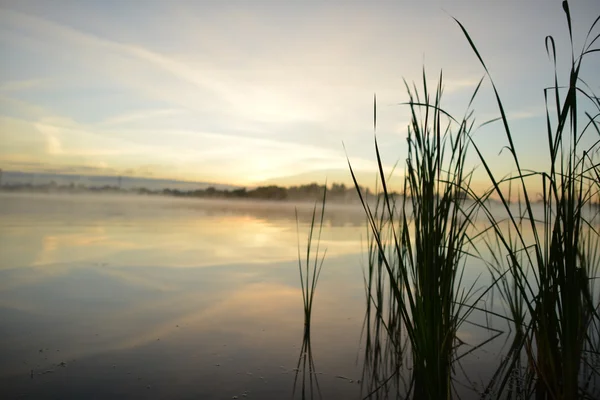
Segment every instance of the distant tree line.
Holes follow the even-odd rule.
[[[61,185],[54,182],[44,184],[19,183],[3,184],[0,189],[6,192],[31,192],[54,193],[80,193],[84,192],[101,193],[133,193],[147,195],[162,195],[180,197],[230,199],[258,199],[283,201],[288,200],[318,200],[322,198],[326,186],[314,183],[296,186],[284,187],[273,185],[252,188],[220,189],[213,187],[208,187],[204,189],[190,190],[168,189],[154,190],[143,188],[124,189],[117,186],[106,185],[102,186],[87,186],[80,184]],[[346,203],[354,202],[358,200],[355,186],[348,187],[342,183],[334,183],[328,187],[327,196],[328,200]],[[361,191],[366,194],[371,195],[369,188],[361,187]]]
[[[322,198],[326,186],[315,183],[298,186],[284,187],[274,185],[262,186],[250,189],[246,188],[242,188],[230,190],[224,189],[220,190],[212,187],[190,191],[183,191],[175,189],[166,189],[162,191],[162,194],[180,197],[221,198],[232,199],[230,198],[277,200],[281,201],[288,200],[317,200]],[[327,195],[328,199],[346,203],[353,202],[357,200],[356,188],[352,187],[348,187],[342,183],[334,183],[328,188]],[[365,193],[370,193],[369,188],[360,188]]]
[[[71,183],[61,185],[53,181],[45,184],[19,183],[4,183],[0,185],[0,191],[9,192],[65,193],[101,193],[155,195],[195,198],[236,199],[248,199],[282,201],[301,201],[305,200],[316,201],[322,199],[325,186],[314,183],[296,186],[284,187],[273,185],[251,188],[221,189],[210,186],[204,189],[191,190],[165,189],[154,190],[142,187],[127,189],[113,185],[89,186]],[[327,188],[327,200],[339,203],[353,203],[359,201],[355,186],[349,187],[342,183],[334,183]],[[361,193],[373,199],[373,194],[368,188],[360,186]],[[594,207],[600,210],[600,200],[589,202]],[[392,192],[391,197],[396,199],[400,197],[400,193]],[[490,198],[486,201],[498,203],[498,200]]]

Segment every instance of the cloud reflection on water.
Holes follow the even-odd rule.
[[[165,199],[161,202],[152,199],[153,210],[142,212],[131,205],[132,199],[119,202],[112,199],[82,199],[82,203],[67,203],[62,211],[53,208],[53,214],[40,220],[37,212],[25,212],[16,216],[10,212],[14,202],[22,202],[20,198],[2,197],[1,201],[5,211],[0,214],[0,221],[5,226],[3,238],[6,242],[2,249],[4,255],[0,269],[48,264],[85,263],[104,263],[118,265],[141,266],[155,265],[178,267],[199,267],[237,263],[255,263],[290,260],[297,258],[297,237],[294,216],[294,205],[275,205],[271,210],[276,217],[269,219],[269,208],[240,202],[238,210],[234,201],[225,204]],[[323,244],[327,246],[329,254],[334,256],[356,252],[360,247],[360,234],[364,232],[363,225],[333,225],[324,232]],[[32,208],[45,206],[47,199],[38,195],[26,199]],[[300,212],[302,226],[308,222]],[[137,202],[146,202],[145,198],[138,198]],[[27,248],[22,247],[24,242],[28,243]]]
[[[178,356],[168,363],[170,371],[177,371],[179,380],[193,381],[197,375],[214,377],[214,382],[229,381],[238,374],[264,369],[255,373],[269,379],[278,394],[291,392],[292,377],[283,374],[293,370],[302,328],[302,305],[297,272],[297,237],[293,206],[276,206],[275,218],[268,219],[268,209],[262,208],[254,216],[248,204],[244,210],[196,209],[197,204],[163,199],[82,199],[81,203],[49,196],[1,197],[0,224],[0,316],[4,338],[0,346],[0,383],[10,392],[38,395],[46,390],[60,390],[51,385],[78,379],[91,384],[109,375],[93,376],[86,372],[100,368],[101,360],[117,359],[142,376],[150,377],[159,366],[140,361],[155,355]],[[325,391],[336,388],[335,374],[352,375],[355,371],[354,357],[362,320],[362,279],[358,256],[362,224],[330,223],[323,237],[328,254],[317,297],[314,324],[318,336],[312,346],[323,354],[320,364],[329,375],[329,381],[324,377]],[[19,377],[28,376],[30,370],[56,369],[56,373],[33,386]],[[82,367],[55,369],[60,362],[73,360]],[[306,220],[301,220],[301,242],[306,228]]]

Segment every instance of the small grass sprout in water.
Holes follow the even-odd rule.
[[[304,324],[303,339],[294,380],[292,395],[293,398],[296,393],[296,389],[300,372],[302,373],[301,384],[302,386],[300,394],[302,399],[310,399],[314,398],[315,392],[320,399],[320,390],[315,367],[311,344],[311,320],[314,297],[318,281],[326,253],[326,249],[320,256],[320,249],[321,235],[323,226],[327,191],[327,187],[325,183],[319,218],[317,222],[317,204],[314,205],[312,215],[306,247],[306,260],[303,266],[299,241],[298,244],[298,265],[302,294],[304,317]],[[300,236],[297,209],[296,210],[296,217],[298,241]],[[316,233],[316,247],[313,248],[313,241]]]

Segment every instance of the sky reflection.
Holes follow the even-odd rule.
[[[288,208],[291,217],[268,219],[247,211],[207,212],[166,201],[138,198],[139,208],[129,199],[89,199],[78,202],[66,199],[62,210],[53,196],[1,197],[0,304],[1,334],[0,385],[10,393],[42,396],[64,393],[67,382],[79,381],[72,390],[83,395],[108,379],[100,392],[107,396],[135,397],[149,385],[163,384],[151,396],[161,397],[160,393],[197,393],[204,398],[214,398],[238,384],[237,395],[251,387],[255,394],[289,395],[302,332],[302,306],[297,267],[297,235],[293,207]],[[323,245],[329,252],[316,297],[317,306],[313,318],[315,337],[312,348],[322,356],[324,394],[339,392],[341,382],[351,394],[359,388],[338,380],[335,375],[360,376],[355,361],[362,321],[363,299],[359,249],[361,226],[331,224],[324,232]],[[300,223],[301,243],[308,232],[305,220]]]
[[[188,204],[184,201],[166,199],[161,202],[152,199],[148,203],[142,198],[137,200],[152,209],[136,208],[131,199],[119,202],[114,199],[86,199],[80,204],[67,204],[62,212],[54,207],[51,214],[40,219],[36,208],[47,208],[47,198],[27,199],[33,211],[15,214],[13,209],[19,208],[24,196],[3,196],[0,200],[4,209],[0,217],[4,233],[0,250],[4,256],[0,264],[0,269],[74,263],[147,266],[199,267],[237,263],[259,263],[296,259],[298,242],[293,205],[279,206],[275,214],[281,218],[266,219],[267,208],[245,204],[239,209],[221,209],[210,203]],[[360,248],[360,234],[365,232],[362,224],[347,228],[342,221],[337,227],[330,223],[324,231],[322,242],[332,256],[354,253]],[[305,211],[300,213],[301,242],[304,240],[307,223]],[[50,201],[58,201],[50,196]]]
[[[298,276],[298,235],[293,204],[280,203],[216,202],[137,197],[26,195],[0,195],[0,336],[0,385],[12,395],[27,394],[36,397],[63,395],[67,387],[79,398],[93,391],[103,397],[136,398],[152,387],[150,398],[172,397],[229,398],[251,390],[254,396],[265,398],[290,396],[303,334],[302,298]],[[363,270],[367,250],[365,220],[359,208],[329,206],[320,247],[328,252],[316,292],[311,328],[311,347],[324,399],[358,395],[362,352],[360,338],[365,309]],[[505,321],[495,321],[493,327],[505,333],[465,359],[464,366],[472,377],[486,383],[496,365],[509,331]],[[475,311],[461,328],[458,336],[467,343],[459,350],[464,353],[497,333],[470,323],[488,324],[485,314]],[[483,262],[470,256],[466,261],[462,287],[473,287],[474,299],[489,285],[490,277]],[[298,204],[301,257],[303,258],[313,204]],[[479,302],[478,306],[503,313],[504,305],[498,294],[494,303]]]

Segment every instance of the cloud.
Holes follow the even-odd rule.
[[[159,177],[182,177],[186,179],[213,180],[243,184],[250,184],[277,176],[295,174],[299,171],[345,166],[346,160],[343,151],[270,139],[250,137],[188,129],[127,129],[104,124],[86,125],[58,116],[46,116],[38,122],[16,119],[0,118],[0,128],[3,120],[11,123],[11,135],[6,136],[6,142],[10,145],[25,132],[30,131],[39,136],[31,136],[25,145],[25,152],[36,156],[18,160],[28,162],[42,159],[51,165],[75,165],[104,166],[123,171],[127,170]],[[10,154],[0,152],[0,162],[11,163]],[[375,166],[365,160],[362,165]]]
[[[31,89],[38,88],[43,86],[48,83],[48,79],[28,79],[30,80],[8,81],[0,83],[0,92],[16,92]]]
[[[27,119],[35,119],[47,117],[52,117],[54,114],[49,110],[47,108],[32,104],[29,102],[5,96],[0,94],[0,110],[2,110],[1,115],[8,116],[19,117]]]
[[[33,160],[29,155],[10,155],[0,157],[4,169],[14,171],[37,173],[68,174],[81,175],[118,175],[122,172],[106,165],[80,164],[69,164],[64,162],[60,163],[53,163]],[[134,176],[137,174],[133,173],[130,175]]]
[[[237,182],[255,182],[278,177],[347,167],[342,140],[357,169],[373,170],[372,123],[372,93],[376,91],[381,105],[396,104],[405,99],[402,77],[419,79],[425,53],[429,72],[445,64],[445,93],[453,107],[471,94],[482,73],[459,30],[440,31],[454,24],[439,8],[380,8],[344,4],[343,16],[339,6],[276,6],[266,8],[197,6],[190,3],[174,5],[149,5],[148,15],[160,15],[161,29],[157,34],[156,23],[139,16],[133,24],[123,12],[93,13],[84,5],[75,10],[44,9],[41,4],[18,12],[19,4],[1,7],[2,36],[14,59],[27,58],[30,76],[0,82],[2,114],[20,121],[18,130],[0,132],[14,153],[34,159],[43,151],[44,160],[55,164],[84,165],[106,165],[114,169],[141,171],[144,164],[161,166],[144,168],[146,174]],[[402,134],[391,138],[388,132],[406,131],[405,117],[394,107],[380,107],[379,130],[386,161],[403,154]],[[422,20],[437,27],[427,35],[407,36],[423,27]],[[503,48],[493,54],[496,60],[510,51]],[[483,102],[483,114],[496,106]],[[536,117],[521,112],[517,118]],[[16,137],[26,130],[28,139]],[[529,110],[520,104],[512,109]],[[487,26],[478,22],[476,31]],[[448,45],[452,38],[460,45]],[[0,154],[6,161],[7,150]]]
[[[165,117],[176,116],[181,115],[186,113],[186,110],[170,108],[168,109],[142,110],[132,113],[110,117],[103,121],[102,125],[118,125],[127,124],[133,122],[137,122],[143,120],[154,119],[158,117]]]
[[[60,155],[64,153],[62,147],[62,145],[60,141],[57,137],[52,135],[50,132],[46,131],[45,133],[44,131],[47,141],[46,148],[46,152],[51,155]]]
[[[276,29],[263,27],[265,16],[260,17],[242,12],[221,15],[238,33],[230,36],[224,35],[223,27],[214,23],[198,24],[193,34],[199,41],[183,55],[166,55],[139,45],[112,41],[34,16],[8,10],[3,14],[8,25],[35,35],[38,41],[60,53],[68,52],[70,56],[95,68],[111,78],[133,86],[156,98],[164,99],[193,110],[210,110],[223,117],[228,116],[265,122],[324,121],[341,114],[348,115],[349,100],[359,98],[375,90],[397,94],[403,87],[397,58],[381,52],[385,47],[374,38],[379,32],[373,16],[352,19],[366,28],[359,33],[346,27],[340,30],[341,19],[330,11],[328,15],[333,21],[320,18],[314,26],[319,35],[308,30],[301,32],[286,31],[287,35],[278,35]],[[376,43],[378,57],[373,60],[360,58]],[[451,79],[447,83],[448,91],[473,80],[462,77],[455,84]],[[403,63],[402,70],[416,71],[413,63]],[[252,46],[253,51],[249,52],[246,46]]]

